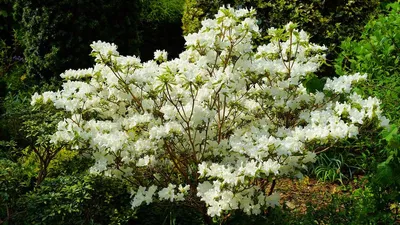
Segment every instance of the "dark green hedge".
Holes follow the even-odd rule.
[[[0,0],[0,40],[4,40],[8,45],[12,44],[13,37],[12,33],[13,27],[15,28],[16,23],[14,22],[12,13],[13,3],[12,5],[12,0]]]
[[[139,0],[115,0],[111,1],[105,0],[98,1],[88,0],[15,0],[14,8],[16,20],[21,22],[20,31],[21,35],[20,39],[24,48],[24,53],[28,74],[49,78],[47,77],[57,76],[66,69],[73,68],[89,67],[92,63],[91,58],[88,56],[91,50],[89,45],[94,41],[101,40],[115,43],[119,46],[122,53],[138,53],[139,41],[138,27],[139,15]]]
[[[141,19],[140,29],[142,42],[140,48],[140,53],[141,59],[146,60],[152,59],[154,56],[154,51],[158,49],[163,49],[167,51],[169,58],[175,58],[183,51],[184,41],[181,27],[182,23],[181,20],[183,15],[184,1],[186,0],[145,0],[146,4],[142,7],[140,19]]]

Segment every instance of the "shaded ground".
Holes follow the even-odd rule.
[[[302,180],[297,180],[283,179],[278,181],[275,188],[276,191],[280,192],[281,198],[281,205],[285,206],[295,213],[303,214],[307,214],[307,205],[313,205],[315,210],[327,208],[335,196],[350,196],[355,189],[365,187],[365,183],[352,181],[345,185],[327,182],[323,182],[307,177]],[[388,206],[392,212],[392,216],[396,219],[396,224],[400,224],[400,204],[393,203]],[[336,211],[346,210],[346,206],[342,204],[337,206]],[[355,180],[362,180],[362,178],[360,177]]]
[[[312,205],[316,205],[320,208],[327,206],[331,201],[333,195],[338,194],[350,195],[351,193],[342,185],[334,183],[325,182],[321,182],[317,180],[307,177],[302,180],[298,180],[282,179],[277,182],[275,190],[281,193],[281,205],[285,204],[289,209],[302,213],[305,213],[307,208],[306,207],[307,203],[311,203]],[[353,183],[349,183],[353,187],[357,186]]]

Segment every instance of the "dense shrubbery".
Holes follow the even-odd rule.
[[[387,132],[382,133],[382,138],[375,142],[366,143],[364,146],[374,151],[366,161],[373,165],[371,173],[367,174],[369,183],[367,190],[357,190],[361,200],[364,198],[373,202],[361,201],[359,212],[364,212],[366,217],[376,216],[379,220],[379,215],[386,215],[390,214],[390,206],[399,204],[400,198],[400,157],[399,153],[400,145],[400,138],[398,131],[400,115],[399,111],[400,83],[400,70],[398,65],[400,60],[400,33],[399,29],[400,17],[400,3],[395,3],[388,5],[387,10],[376,18],[368,22],[362,35],[360,41],[348,39],[341,44],[342,51],[336,61],[335,66],[337,73],[342,75],[354,71],[361,71],[369,74],[369,79],[366,83],[359,86],[358,92],[364,95],[368,95],[372,94],[381,98],[384,112],[392,121],[394,124],[391,129]]]
[[[129,195],[126,191],[126,186],[120,181],[113,179],[96,176],[74,175],[76,176],[60,176],[56,178],[47,179],[41,186],[34,191],[27,194],[19,200],[17,209],[19,212],[14,219],[17,225],[23,222],[27,224],[60,224],[60,220],[64,224],[125,224],[130,220],[134,218],[134,213],[131,209]]]
[[[40,1],[28,0],[16,0],[14,6],[16,19],[21,21],[21,40],[24,50],[27,72],[31,75],[48,78],[56,76],[68,68],[79,68],[88,66],[90,62],[83,57],[89,54],[90,50],[87,46],[93,41],[101,39],[111,41],[118,43],[125,48],[127,52],[133,52],[138,53],[139,43],[138,25],[139,17],[139,1],[127,1],[123,0],[113,1],[104,1],[98,2],[87,0]]]
[[[388,11],[381,15],[376,19],[371,20],[366,26],[359,41],[349,38],[342,43],[341,47],[342,51],[336,61],[335,67],[338,74],[341,75],[358,71],[363,72],[368,74],[369,78],[368,82],[362,85],[359,90],[364,94],[378,96],[382,101],[385,114],[395,123],[399,125],[400,113],[400,108],[398,101],[400,94],[400,33],[399,29],[400,19],[400,8],[398,3],[389,5]]]

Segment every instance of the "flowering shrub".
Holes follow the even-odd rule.
[[[310,43],[308,35],[290,23],[283,29],[270,28],[271,43],[253,47],[252,40],[258,36],[260,31],[256,23],[254,10],[221,8],[215,18],[204,20],[200,32],[185,36],[187,49],[178,58],[168,61],[166,51],[156,51],[154,60],[142,63],[139,58],[132,56],[120,56],[115,45],[96,41],[91,45],[96,63],[93,68],[82,70],[69,70],[61,75],[65,80],[61,91],[33,95],[32,104],[51,104],[68,112],[70,116],[58,124],[58,131],[51,137],[54,143],[67,143],[78,149],[91,149],[96,162],[91,168],[91,172],[125,179],[132,183],[133,194],[132,207],[152,203],[155,199],[170,201],[183,201],[212,217],[221,215],[227,211],[240,209],[248,214],[259,214],[264,208],[279,205],[279,194],[273,192],[275,180],[284,177],[301,176],[301,171],[307,164],[315,161],[316,152],[328,148],[341,139],[356,137],[361,126],[367,120],[379,126],[387,124],[387,119],[382,116],[378,99],[371,97],[364,99],[352,91],[353,84],[367,77],[359,74],[330,79],[320,88],[312,88],[313,72],[317,71],[325,56],[323,52],[326,48]]]

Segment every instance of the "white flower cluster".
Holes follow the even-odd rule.
[[[176,185],[172,184],[169,184],[168,187],[161,189],[158,193],[159,198],[162,200],[168,200],[172,202],[175,201],[183,201],[185,200],[184,196],[187,195],[188,191],[190,188],[189,184],[185,186],[179,185],[178,190],[178,192],[176,192]],[[134,197],[132,201],[132,206],[135,207],[139,206],[144,202],[146,202],[146,204],[150,204],[153,200],[153,195],[154,197],[156,190],[157,192],[157,186],[153,185],[146,190],[146,188],[140,185],[137,191],[132,191],[132,194]]]
[[[387,125],[388,121],[381,114],[379,99],[371,97],[364,99],[352,91],[353,84],[367,77],[359,74],[328,79],[323,89],[311,92],[303,84],[319,67],[325,56],[323,52],[326,48],[310,43],[308,35],[303,31],[296,30],[294,24],[288,24],[285,29],[270,29],[271,43],[253,47],[253,39],[260,35],[253,10],[221,8],[215,18],[203,21],[201,31],[185,36],[187,48],[178,58],[168,61],[166,51],[155,51],[155,60],[142,63],[137,57],[119,55],[115,45],[98,41],[92,44],[95,67],[85,70],[69,70],[60,75],[66,80],[61,91],[36,94],[32,97],[32,104],[44,104],[50,102],[58,108],[68,111],[71,116],[60,123],[53,137],[54,142],[74,143],[75,147],[92,149],[96,163],[91,167],[91,172],[128,179],[134,184],[132,207],[136,207],[144,203],[150,204],[154,199],[173,201],[186,201],[198,206],[198,199],[206,205],[210,216],[219,216],[227,211],[239,209],[249,214],[259,214],[264,208],[279,205],[279,194],[272,191],[272,180],[282,177],[301,177],[301,170],[305,168],[307,163],[315,162],[315,148],[328,146],[341,139],[352,138],[358,134],[360,126],[367,120],[380,125]]]
[[[163,62],[167,61],[167,58],[168,54],[165,50],[161,51],[160,50],[156,50],[154,53],[154,60],[158,61],[159,62]]]

